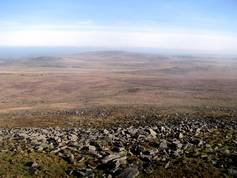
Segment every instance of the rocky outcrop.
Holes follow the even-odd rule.
[[[146,126],[114,127],[109,129],[83,128],[27,128],[5,129],[0,129],[0,142],[2,146],[0,151],[23,152],[36,152],[48,154],[54,154],[67,162],[67,164],[74,165],[71,169],[67,170],[68,176],[87,177],[94,177],[99,174],[105,177],[129,177],[134,178],[141,174],[152,174],[158,164],[167,169],[171,167],[175,160],[182,158],[181,160],[185,160],[185,158],[198,158],[211,163],[216,168],[225,174],[231,176],[236,176],[237,168],[237,154],[236,150],[237,146],[237,120],[182,119],[168,122],[157,122],[157,124],[152,126]],[[36,173],[41,166],[33,161],[26,166],[32,174]]]

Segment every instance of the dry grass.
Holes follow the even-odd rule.
[[[118,52],[106,52],[102,53],[89,53],[59,58],[44,58],[26,59],[14,63],[0,64],[0,128],[29,127],[105,127],[139,125],[151,125],[161,120],[202,117],[210,119],[237,118],[237,61],[227,59],[222,60],[190,57],[170,57],[153,55]],[[51,154],[31,153],[24,153],[9,151],[0,153],[0,177],[31,177],[30,173],[26,164],[30,161],[36,161],[41,166],[39,172],[35,177],[67,177],[66,170],[70,168],[64,160]],[[211,164],[196,158],[184,160],[176,160],[171,162],[169,168],[165,170],[164,165],[158,165],[151,177],[220,177],[224,175]],[[12,145],[6,143],[6,148]],[[140,176],[150,177],[142,174]]]
[[[122,52],[96,52],[58,58],[42,58],[26,59],[11,63],[0,64],[0,113],[4,115],[1,118],[1,126],[11,125],[11,123],[4,123],[9,119],[20,118],[17,116],[12,117],[12,113],[27,113],[36,111],[40,112],[51,111],[63,111],[73,109],[87,108],[100,106],[143,105],[171,108],[200,107],[229,107],[233,108],[237,107],[237,64],[235,60],[227,59],[212,59],[193,57],[170,57],[146,54],[141,54]],[[63,115],[57,119],[51,118],[53,125],[62,117],[65,119]],[[28,120],[24,115],[24,122],[34,123],[34,120]]]

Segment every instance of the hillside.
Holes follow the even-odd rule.
[[[190,177],[194,175],[198,177],[236,177],[237,167],[236,163],[237,155],[236,151],[237,143],[236,123],[237,113],[237,61],[232,58],[226,58],[191,56],[177,56],[139,53],[120,51],[101,51],[99,52],[88,52],[65,56],[22,58],[12,60],[4,59],[0,64],[0,177],[122,177]]]

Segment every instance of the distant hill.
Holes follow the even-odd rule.
[[[61,70],[61,69],[72,70],[100,70],[109,71],[113,70],[119,72],[125,71],[131,73],[135,73],[137,72],[145,74],[150,75],[154,74],[162,76],[176,76],[189,77],[204,76],[220,77],[224,76],[235,78],[237,69],[237,62],[234,58],[206,57],[198,56],[190,55],[192,56],[184,55],[161,55],[157,54],[143,53],[124,51],[91,51],[87,52],[76,53],[70,55],[54,56],[46,56],[28,57],[16,59],[4,59],[0,60],[0,67],[9,67],[34,68],[51,68]]]

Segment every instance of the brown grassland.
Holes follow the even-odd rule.
[[[91,52],[62,57],[38,57],[13,61],[2,62],[0,66],[0,116],[0,127],[24,127],[31,126],[36,127],[48,125],[41,113],[46,113],[45,115],[56,112],[61,112],[61,117],[64,111],[68,111],[85,108],[109,107],[112,106],[118,107],[125,106],[150,106],[158,108],[168,109],[169,112],[173,110],[197,110],[198,107],[205,108],[213,107],[236,108],[237,104],[237,60],[231,59],[185,56],[164,56],[152,54],[144,54],[116,51],[108,51],[106,52]],[[50,126],[55,126],[60,125],[60,116],[55,118],[51,118]],[[70,120],[80,121],[80,117],[73,116]],[[31,115],[29,123],[27,121],[27,115]],[[65,123],[62,118],[62,122],[65,127]]]
[[[166,120],[181,114],[196,115],[214,119],[232,117],[237,110],[237,59],[231,58],[203,57],[147,54],[118,51],[106,51],[102,52],[90,52],[60,57],[36,57],[14,60],[0,60],[0,128],[35,127],[98,127],[102,128],[123,125],[152,124],[155,118]],[[47,155],[35,153],[20,154],[0,152],[0,176],[9,177],[25,177],[30,176],[24,168],[24,164],[32,159],[43,165],[42,170],[48,171],[47,176],[67,177],[64,171],[68,165],[61,159],[53,155]],[[162,177],[183,177],[193,171],[199,177],[219,177],[215,174],[216,168],[198,159],[186,160],[187,164],[183,164],[181,160],[174,168],[166,170],[161,166],[151,177],[158,174]],[[44,178],[44,174],[38,176]],[[183,171],[179,169],[183,166]]]

